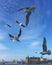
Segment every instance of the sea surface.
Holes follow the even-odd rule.
[[[1,65],[52,65],[52,64],[0,64]]]

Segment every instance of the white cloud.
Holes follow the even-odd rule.
[[[6,36],[6,34],[2,32],[0,32],[0,40],[4,39]]]
[[[1,44],[0,45],[0,50],[7,50],[8,49],[5,45]]]
[[[37,47],[40,43],[39,41],[34,41],[36,42],[32,42],[29,46],[32,50],[33,49]]]
[[[46,28],[46,25],[42,25],[38,24],[37,26],[33,28],[31,27],[32,28],[23,32],[25,32],[22,36],[21,40],[29,40],[36,39],[43,33]],[[27,31],[28,31],[28,32],[27,33]]]

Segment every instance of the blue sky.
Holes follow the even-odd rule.
[[[30,57],[35,56],[40,56],[38,57],[42,56],[39,54],[34,53],[37,51],[38,52],[42,51],[42,45],[43,37],[45,36],[47,40],[47,44],[48,50],[49,48],[52,52],[52,0],[0,0],[0,59],[10,60],[17,59],[15,60],[19,59],[18,60],[22,58],[23,59],[25,59],[26,56],[32,56]],[[25,28],[19,27],[16,23],[16,19],[17,20],[25,24],[25,13],[23,12],[17,12],[18,9],[25,7],[31,7],[34,6],[36,7],[36,10],[31,13],[33,14],[31,14],[28,26]],[[20,42],[14,41],[14,42],[10,40],[9,36],[8,35],[9,33],[15,36],[16,35],[18,34],[20,28],[22,29],[22,34],[20,38]],[[49,56],[46,55],[43,57],[52,58],[52,54]],[[7,27],[6,26],[7,23],[11,25],[12,26],[11,28]]]

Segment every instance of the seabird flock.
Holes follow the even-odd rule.
[[[16,23],[20,26],[24,27],[24,28],[28,26],[29,22],[29,18],[33,10],[35,10],[35,7],[24,7],[26,8],[22,8],[18,10],[17,11],[21,12],[19,11],[24,11],[25,15],[26,13],[26,18],[25,25],[22,23],[16,20]],[[13,40],[14,42],[14,40],[19,41],[20,41],[19,38],[20,37],[22,32],[21,27],[17,36],[13,36],[12,34],[8,34],[12,41]],[[11,25],[7,24],[5,24],[9,27],[11,27]]]
[[[32,12],[32,11],[36,9],[36,7],[24,7],[26,8],[22,8],[18,10],[17,11],[21,12],[19,11],[24,11],[25,15],[26,13],[26,18],[25,25],[17,20],[16,19],[16,23],[20,26],[24,27],[24,28],[28,26],[29,22],[29,18]],[[51,51],[49,49],[47,52],[47,48],[45,40],[46,40],[44,37],[43,48],[42,46],[43,50],[43,51],[39,53],[42,55],[48,54],[49,56],[51,53]],[[19,38],[20,37],[22,32],[21,27],[18,34],[19,35],[13,36],[12,34],[8,34],[10,38],[10,39],[14,41],[15,40],[19,42],[20,41]],[[11,25],[9,24],[5,24],[9,27],[11,27]],[[37,52],[36,51],[36,53],[37,53]]]

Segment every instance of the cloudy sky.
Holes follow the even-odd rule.
[[[16,60],[18,59],[22,59],[20,58],[25,59],[26,56],[32,56],[30,57],[35,56],[40,56],[38,57],[42,56],[38,53],[37,54],[34,52],[38,52],[42,51],[42,45],[43,37],[46,37],[47,41],[47,45],[48,49],[52,50],[52,0],[0,0],[0,59],[10,60],[13,59],[11,60],[16,59]],[[32,12],[31,16],[30,17],[28,26],[25,28],[19,27],[16,22],[16,20],[17,20],[25,24],[25,13],[21,11],[22,12],[18,12],[17,10],[24,7],[31,7],[34,6],[36,7],[36,10]],[[20,41],[21,42],[14,41],[14,42],[10,40],[10,37],[8,35],[9,33],[15,36],[18,34],[20,28],[22,29],[22,34],[20,38],[19,37]],[[43,57],[52,58],[52,55],[48,56],[46,55]],[[6,26],[6,24],[10,24],[12,27],[10,28]]]

